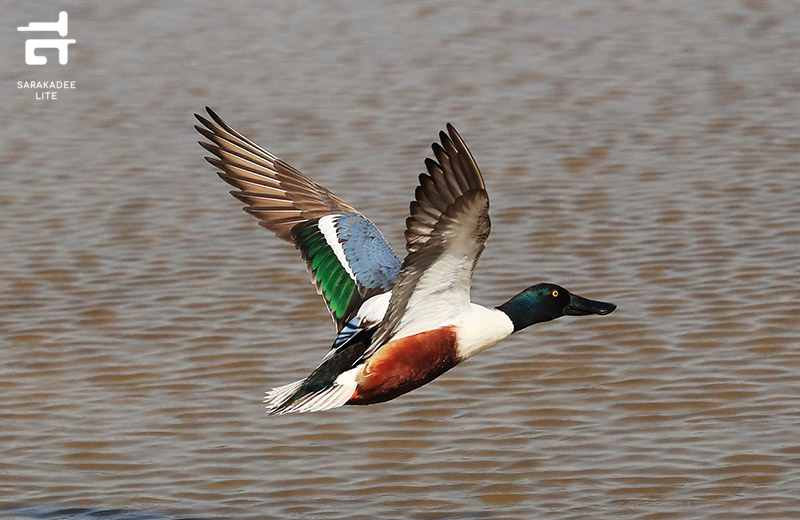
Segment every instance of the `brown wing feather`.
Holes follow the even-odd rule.
[[[423,245],[429,238],[434,226],[441,216],[458,197],[471,190],[485,189],[485,185],[480,171],[465,143],[453,126],[448,123],[447,127],[448,133],[440,132],[440,143],[434,143],[432,147],[436,160],[429,158],[424,162],[429,173],[422,173],[419,178],[420,183],[415,192],[415,199],[410,206],[410,216],[406,221],[407,228],[405,234],[407,251],[413,252]]]
[[[368,358],[379,348],[394,336],[420,332],[427,326],[437,326],[468,306],[472,275],[490,231],[489,202],[481,172],[460,136],[452,126],[447,124],[448,134],[440,133],[441,144],[434,143],[433,150],[436,160],[426,159],[428,174],[421,174],[415,199],[410,206],[411,215],[407,220],[406,236],[408,253],[394,286],[387,312],[364,358]]]
[[[296,224],[333,213],[356,214],[356,210],[346,202],[252,141],[223,121],[213,110],[205,107],[213,122],[200,115],[194,114],[202,126],[194,126],[209,142],[199,142],[203,147],[216,157],[206,157],[207,161],[220,170],[218,175],[237,190],[230,193],[248,206],[245,210],[259,219],[262,226],[272,231],[281,239],[292,242],[291,230]]]
[[[194,127],[208,142],[199,142],[211,155],[205,159],[218,169],[218,175],[236,189],[230,193],[246,205],[244,210],[259,219],[260,225],[274,232],[279,238],[293,243],[300,250],[317,290],[323,297],[339,333],[345,323],[353,317],[366,299],[389,290],[400,267],[400,262],[376,227],[350,205],[227,124],[213,111],[207,107],[209,119],[196,114],[196,118],[202,124]],[[325,236],[318,226],[320,218],[335,215],[336,238]],[[340,219],[348,219],[343,240],[338,233]],[[332,240],[337,240],[344,253],[344,259],[333,250]],[[320,247],[320,239],[326,243],[328,247]],[[358,247],[366,248],[365,252],[359,252]],[[352,249],[348,251],[348,244],[354,244]]]

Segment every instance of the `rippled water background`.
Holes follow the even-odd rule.
[[[362,2],[4,2],[0,202],[0,505],[7,517],[210,518],[458,518],[481,519],[572,518],[673,519],[800,518],[800,3],[764,1],[557,2],[482,3]],[[256,226],[203,161],[191,114],[209,104],[231,123],[370,215],[400,252],[404,217],[430,144],[448,120],[458,127],[484,171],[492,202],[493,232],[475,277],[474,300],[495,305],[529,284],[545,279],[620,306],[608,318],[566,318],[525,331],[415,392],[385,405],[267,418],[259,402],[265,389],[301,378],[315,366],[331,341],[333,329],[294,251]],[[59,8],[68,10],[73,45],[68,66],[26,67],[21,24],[55,20]],[[16,80],[75,79],[77,88],[48,103],[16,88]]]

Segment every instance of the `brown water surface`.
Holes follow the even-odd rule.
[[[237,518],[464,518],[477,519],[588,518],[662,519],[800,518],[800,5],[796,2],[561,2],[430,3],[126,2],[13,2],[3,7],[3,79],[0,208],[0,507],[23,507],[7,514],[26,518],[93,513]],[[620,306],[610,317],[566,318],[529,329],[407,396],[383,405],[267,418],[260,403],[264,390],[306,376],[332,341],[332,326],[293,249],[257,227],[204,162],[191,115],[208,103],[231,123],[368,214],[401,252],[403,221],[430,143],[449,120],[461,131],[483,169],[492,203],[493,232],[475,277],[474,300],[488,305],[500,303],[527,285],[545,280]],[[24,65],[23,35],[12,28],[34,21],[52,21],[58,8],[70,11],[70,64],[37,68]],[[16,80],[77,79],[77,88],[46,103],[15,87]]]

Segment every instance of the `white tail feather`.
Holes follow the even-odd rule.
[[[357,386],[354,375],[355,370],[350,370],[340,375],[334,383],[330,386],[304,396],[287,406],[283,406],[286,401],[292,397],[301,386],[304,380],[297,381],[290,384],[275,388],[266,393],[265,400],[267,412],[271,415],[279,415],[294,412],[302,413],[326,410],[342,406],[354,395]]]
[[[304,380],[299,380],[287,385],[274,388],[266,393],[263,402],[268,404],[267,409],[273,408],[278,406],[284,402],[300,388]]]

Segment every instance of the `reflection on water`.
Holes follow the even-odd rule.
[[[799,243],[800,143],[800,12],[794,2],[606,3],[558,2],[525,5],[307,4],[207,3],[76,5],[68,11],[76,41],[63,75],[77,75],[77,90],[52,105],[7,95],[0,197],[0,505],[25,518],[83,517],[366,518],[791,518],[800,507],[800,354]],[[492,235],[476,272],[474,300],[494,304],[539,280],[557,282],[580,294],[620,305],[608,318],[563,319],[520,333],[434,382],[388,404],[307,415],[265,417],[260,400],[266,389],[307,375],[332,340],[333,328],[295,253],[242,213],[202,157],[191,115],[206,105],[367,213],[401,252],[403,220],[429,145],[447,120],[454,123],[478,158],[492,201]],[[44,3],[24,3],[10,10],[16,25],[53,18]],[[7,67],[12,78],[47,79],[48,70],[29,70],[21,58]],[[3,49],[21,49],[18,33],[4,31]]]

